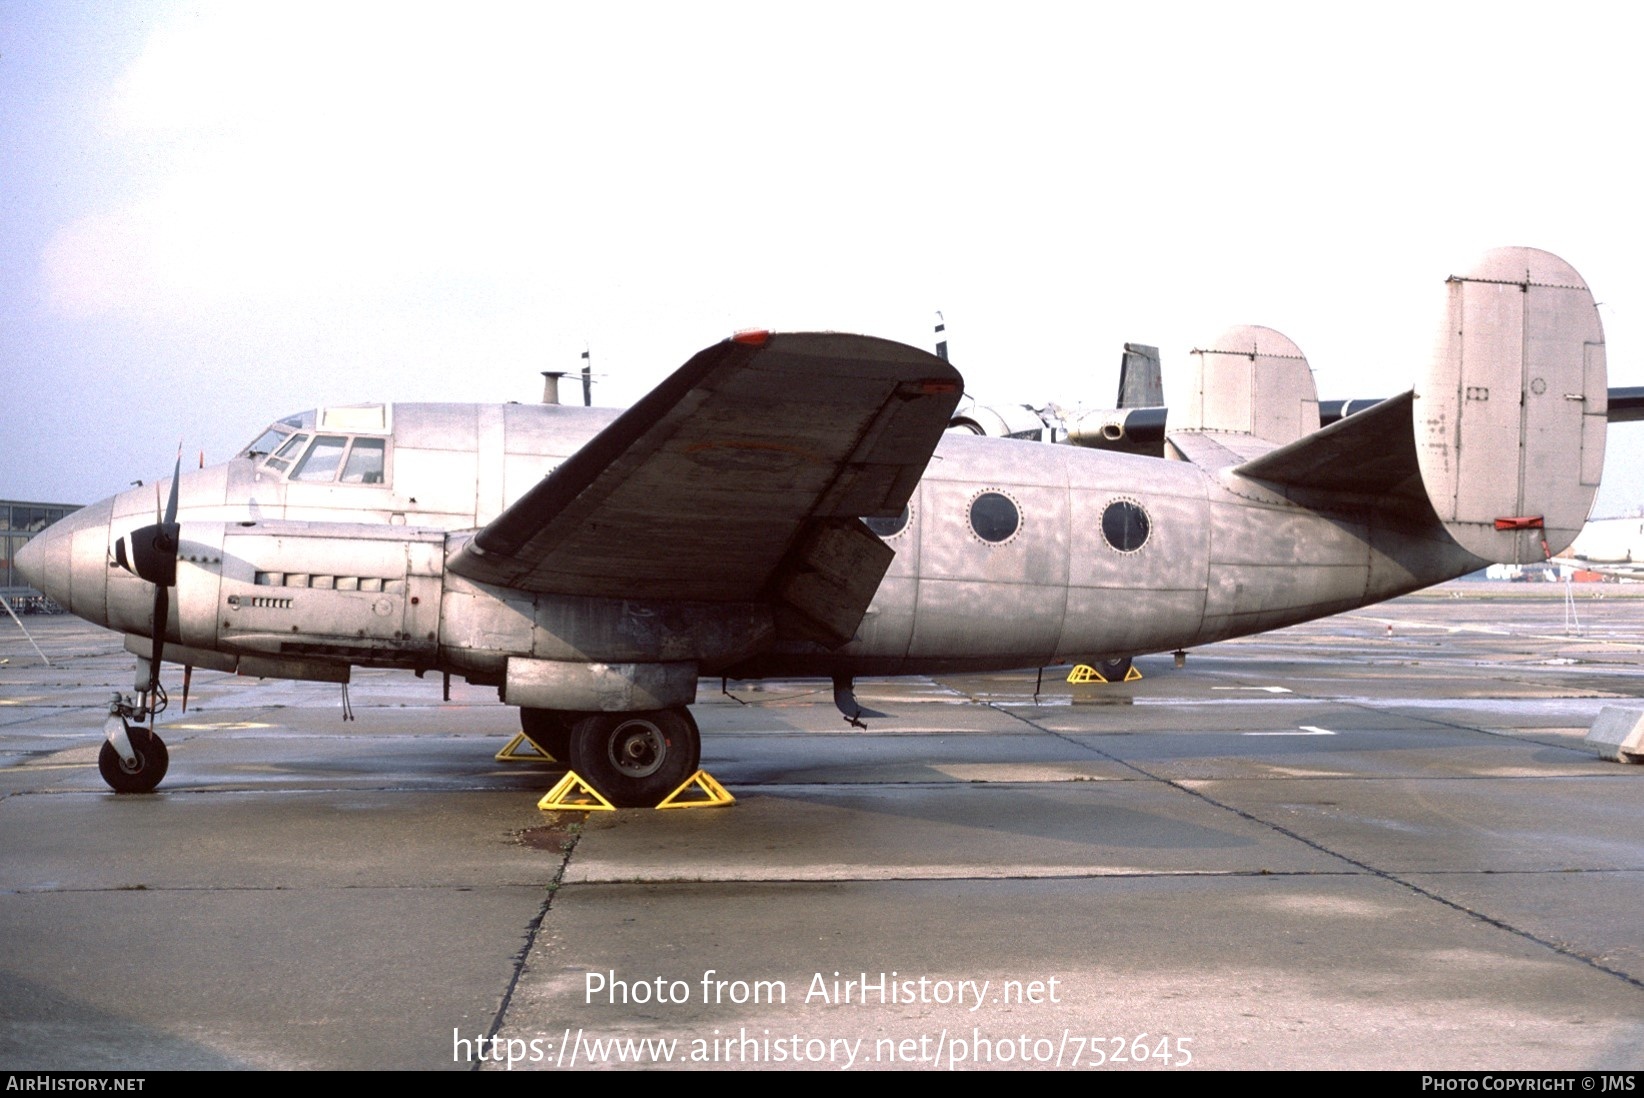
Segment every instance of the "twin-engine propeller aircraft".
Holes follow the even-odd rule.
[[[1262,328],[1197,358],[1196,398],[1161,458],[944,433],[960,397],[961,377],[941,359],[904,345],[854,335],[745,333],[701,352],[625,413],[552,405],[378,405],[323,408],[279,420],[230,462],[173,476],[158,517],[152,488],[128,491],[77,512],[35,538],[16,558],[23,575],[74,613],[127,634],[140,693],[112,704],[101,772],[117,791],[149,791],[164,775],[167,753],[154,728],[161,660],[249,675],[347,683],[352,665],[437,671],[496,686],[531,737],[620,805],[656,804],[697,769],[700,737],[690,712],[699,677],[832,676],[839,707],[855,719],[852,676],[1015,668],[1186,648],[1357,608],[1501,562],[1543,561],[1582,527],[1599,481],[1606,425],[1605,346],[1593,298],[1573,268],[1546,252],[1505,248],[1448,282],[1446,323],[1435,356],[1412,390],[1322,429],[1307,366]]]

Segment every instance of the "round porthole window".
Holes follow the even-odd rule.
[[[997,492],[984,492],[973,500],[970,510],[970,525],[975,535],[984,541],[996,544],[1005,542],[1015,535],[1020,525],[1020,514],[1014,501],[1004,494]]]
[[[869,517],[862,520],[874,534],[883,539],[888,539],[900,533],[907,527],[910,517],[910,507],[905,505],[900,514],[889,518],[881,517]]]
[[[1139,503],[1122,499],[1111,502],[1104,511],[1102,518],[1102,530],[1104,538],[1116,550],[1127,553],[1134,552],[1143,547],[1149,535],[1150,525],[1147,514]]]

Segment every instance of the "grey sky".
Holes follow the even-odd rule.
[[[131,1],[105,4],[0,2],[0,370],[8,396],[0,439],[0,497],[86,502],[167,471],[177,442],[221,461],[282,412],[362,400],[536,400],[542,369],[572,369],[591,346],[603,404],[627,404],[699,348],[741,327],[854,329],[928,346],[934,309],[945,311],[955,361],[979,397],[1107,405],[1123,340],[1159,343],[1170,388],[1186,371],[1186,350],[1235,322],[1281,329],[1308,353],[1323,396],[1387,395],[1406,387],[1428,355],[1444,277],[1495,244],[1530,244],[1557,252],[1583,272],[1602,304],[1613,384],[1643,384],[1637,174],[1626,154],[1641,96],[1631,15],[1619,5],[1155,5],[1013,5],[835,4],[215,5]],[[1615,429],[1601,513],[1644,503],[1633,429]]]

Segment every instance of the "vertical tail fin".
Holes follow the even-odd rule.
[[[1164,403],[1161,362],[1157,347],[1126,342],[1122,355],[1116,409],[1163,407]]]
[[[1449,534],[1467,550],[1485,559],[1514,563],[1537,561],[1568,546],[1585,522],[1599,484],[1605,441],[1607,401],[1605,351],[1601,323],[1590,291],[1574,268],[1552,254],[1526,247],[1492,250],[1465,275],[1450,277],[1444,328],[1429,368],[1415,388],[1415,437],[1418,464],[1430,501]]]
[[[1246,325],[1224,331],[1208,348],[1195,349],[1192,397],[1178,430],[1247,434],[1276,445],[1287,445],[1319,429],[1318,398],[1311,370],[1301,350],[1283,334],[1264,326]]]

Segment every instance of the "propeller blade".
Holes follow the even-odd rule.
[[[180,528],[176,520],[179,504],[182,446],[180,441],[169,495],[162,518],[160,513],[159,486],[156,482],[156,524],[133,531],[130,537],[133,570],[142,578],[154,584],[156,589],[152,617],[152,649],[149,691],[154,692],[158,688],[162,655],[170,605],[169,590],[175,584],[180,536]],[[117,546],[117,556],[122,555]]]
[[[162,522],[167,525],[175,523],[179,504],[179,493],[182,446],[180,442],[169,495],[164,516]]]
[[[152,646],[149,691],[153,692],[158,686],[165,633],[169,611],[169,588],[164,585],[156,585],[152,630]]]

